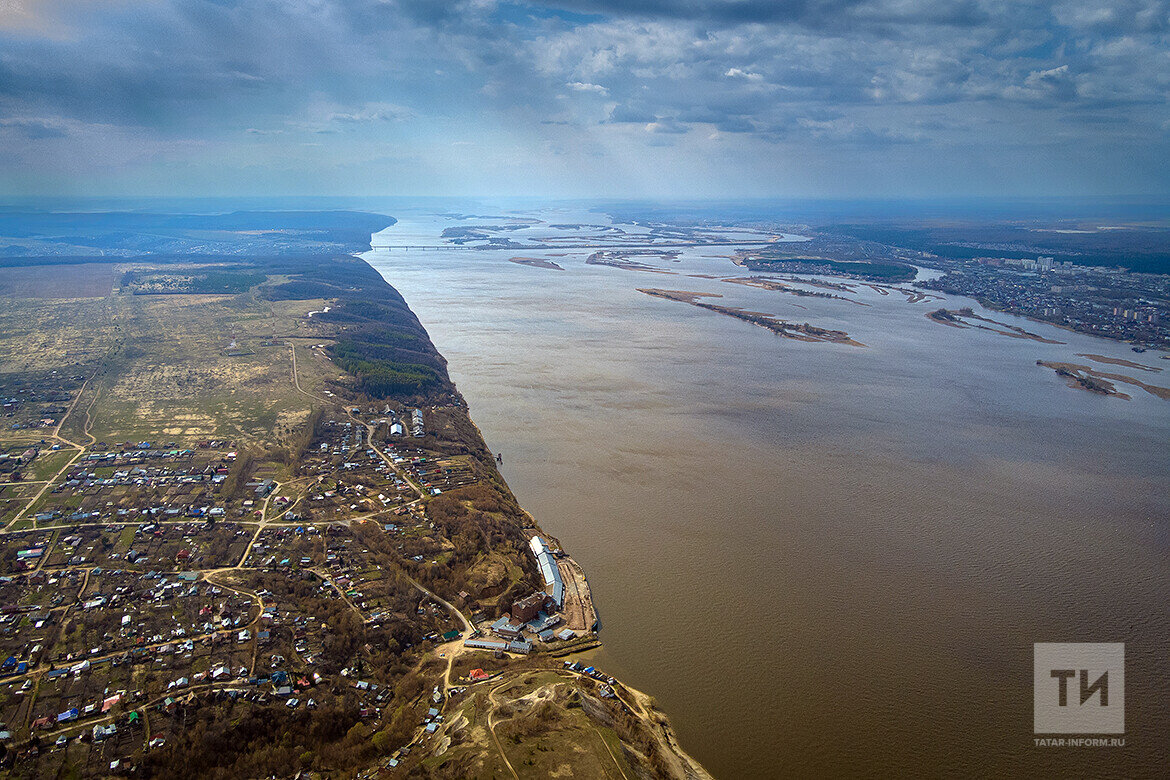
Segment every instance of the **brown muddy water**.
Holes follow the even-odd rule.
[[[743,276],[715,249],[685,251],[680,260],[646,259],[675,276],[584,264],[588,251],[550,256],[565,272],[507,262],[516,252],[374,252],[366,257],[403,294],[430,333],[521,503],[581,562],[589,577],[603,624],[599,666],[658,698],[687,750],[720,778],[869,776],[1068,777],[1165,777],[1170,758],[1170,404],[1129,386],[1129,402],[1072,389],[1036,359],[1087,363],[1077,352],[1126,358],[1165,370],[1137,378],[1170,387],[1170,359],[985,311],[1067,344],[1055,345],[933,324],[925,312],[974,304],[964,299],[917,303],[858,286],[851,302],[798,297],[686,275]],[[1126,642],[1126,726],[1124,748],[1035,747],[1032,730],[1033,642]],[[639,286],[722,293],[718,302],[849,332],[867,348],[786,340],[750,323],[636,292]],[[414,244],[456,222],[409,215],[386,232]]]

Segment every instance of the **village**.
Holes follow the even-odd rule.
[[[384,763],[389,770],[442,729],[446,701],[495,676],[491,662],[553,648],[592,647],[596,621],[584,578],[569,568],[560,547],[533,533],[523,549],[539,579],[497,615],[465,589],[450,603],[423,586],[455,552],[428,516],[426,501],[479,482],[473,460],[425,446],[426,416],[422,410],[334,403],[322,410],[294,468],[284,475],[230,439],[95,442],[83,447],[57,436],[59,419],[30,447],[12,442],[0,457],[6,471],[0,562],[0,766],[35,765],[62,751],[87,774],[129,773],[144,754],[162,750],[185,731],[193,703],[224,709],[278,705],[291,712],[354,708],[360,721],[374,729],[401,706],[405,653],[436,650],[444,656],[481,653],[485,660],[461,676],[462,684],[415,692],[419,710],[401,748]],[[49,410],[13,399],[8,414],[48,420]],[[77,397],[50,392],[38,402],[65,413]],[[358,633],[372,652],[354,654]]]
[[[582,567],[523,509],[503,480],[503,455],[489,451],[421,325],[369,265],[341,259],[275,262],[269,276],[213,265],[207,273],[232,291],[202,295],[203,283],[164,285],[166,293],[118,288],[118,274],[101,276],[101,296],[64,298],[56,274],[45,270],[44,298],[8,299],[0,312],[0,739],[0,777],[330,777],[507,775],[512,761],[534,761],[547,742],[587,733],[595,776],[651,765],[676,751],[649,699],[616,683],[592,664],[599,624]],[[532,692],[557,698],[556,716],[534,718]],[[44,342],[20,336],[31,317],[49,317]],[[199,281],[198,269],[155,266],[148,274]]]

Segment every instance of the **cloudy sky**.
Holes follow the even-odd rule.
[[[678,197],[1167,194],[1170,186],[1170,0],[1070,0],[1050,3],[989,0],[556,0],[541,2],[394,0],[0,0],[0,194],[288,194]]]

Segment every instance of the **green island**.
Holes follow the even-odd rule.
[[[401,296],[361,259],[337,253],[317,256],[128,258],[79,263],[23,261],[0,272],[0,396],[4,410],[0,449],[0,775],[7,777],[343,777],[514,778],[539,776],[703,778],[706,772],[679,748],[668,721],[649,697],[591,666],[589,651],[599,646],[596,614],[582,569],[518,506],[428,335]]]

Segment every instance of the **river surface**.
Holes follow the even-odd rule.
[[[1132,401],[1073,389],[1036,359],[1091,363],[1081,352],[1136,360],[1162,372],[1094,365],[1170,387],[1170,361],[1125,346],[984,310],[966,298],[909,303],[906,295],[855,285],[849,301],[802,297],[693,276],[746,276],[726,259],[732,249],[703,247],[671,257],[634,258],[672,274],[584,264],[589,251],[382,250],[365,256],[401,292],[429,331],[519,500],[587,571],[604,626],[597,665],[656,697],[675,725],[682,745],[719,778],[867,776],[1165,776],[1170,754],[1170,402],[1123,384]],[[1031,733],[1033,642],[1126,642],[1126,745],[1112,748],[1040,748]],[[721,293],[713,302],[846,331],[866,347],[798,342],[724,315],[637,292],[641,287]],[[926,311],[965,306],[1065,344],[1050,344],[932,323]],[[396,213],[401,222],[376,237],[386,245],[434,245],[446,227],[476,224],[438,215]],[[598,214],[536,213],[544,222],[606,222]],[[563,271],[508,262],[517,255],[554,260]]]

